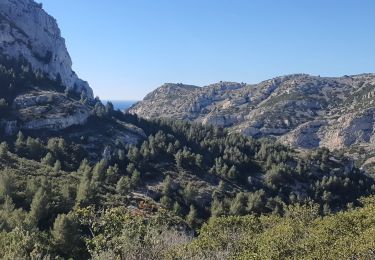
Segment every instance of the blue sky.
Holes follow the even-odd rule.
[[[335,76],[355,74],[375,71],[375,0],[111,0],[107,1],[91,0],[42,0],[44,8],[57,19],[65,39],[74,64],[74,68],[80,77],[88,81],[96,94],[103,99],[117,100],[121,99],[138,100],[165,82],[171,82],[192,84],[201,86],[220,81],[232,81],[254,83],[277,76],[292,73],[305,73],[326,76]]]

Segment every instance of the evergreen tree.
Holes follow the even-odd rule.
[[[229,170],[227,174],[227,176],[228,178],[233,180],[237,178],[238,176],[238,172],[235,166],[232,166]]]
[[[55,160],[53,156],[49,151],[44,158],[42,158],[41,162],[46,165],[53,166],[55,164]]]
[[[130,180],[128,176],[122,176],[117,183],[116,188],[116,192],[123,196],[129,193],[130,189],[131,189],[131,185]]]
[[[131,187],[135,188],[136,187],[140,184],[141,180],[141,174],[138,170],[134,170],[134,172],[132,174],[130,182],[131,182]]]
[[[186,205],[190,204],[193,200],[197,192],[194,186],[190,181],[184,189],[183,192],[183,197]]]
[[[246,204],[247,200],[246,195],[242,192],[239,193],[238,192],[235,198],[232,202],[230,208],[230,213],[233,215],[244,215],[246,212]]]
[[[60,172],[61,170],[61,162],[59,160],[55,160],[57,161],[54,163],[54,165],[53,169],[56,174]]]
[[[183,155],[181,150],[177,150],[179,151],[175,154],[175,159],[176,165],[177,167],[182,168],[183,166]]]
[[[226,189],[226,185],[224,181],[222,180],[220,180],[219,184],[218,189],[220,192],[224,192]]]
[[[172,206],[173,201],[172,200],[169,196],[165,195],[160,199],[160,202],[165,208],[170,209]]]
[[[0,145],[0,159],[7,159],[9,148],[7,143],[6,142],[2,142]]]
[[[3,199],[8,196],[11,196],[13,191],[14,187],[13,188],[14,181],[11,175],[6,171],[1,174],[0,175],[0,199]]]
[[[48,211],[49,197],[49,196],[46,191],[45,187],[41,186],[35,194],[34,196],[30,207],[29,218],[30,223],[34,225],[38,225],[39,221],[43,219],[46,215]]]
[[[195,160],[196,167],[197,166],[200,168],[204,167],[203,166],[203,156],[199,154],[197,154]]]
[[[81,169],[82,173],[82,175],[80,179],[80,182],[77,189],[76,201],[76,205],[81,206],[87,206],[92,199],[93,195],[93,189],[91,186],[91,178],[92,174],[91,172],[91,168],[86,165],[85,165],[80,164],[83,169]]]
[[[197,223],[197,211],[194,205],[190,205],[190,207],[188,215],[186,217],[186,222],[192,227],[194,227]]]
[[[259,190],[252,193],[251,192],[248,196],[247,211],[249,212],[260,213],[264,210],[262,209],[265,208],[267,200],[266,198],[266,194],[264,190]]]
[[[116,163],[114,166],[109,166],[107,170],[106,171],[106,181],[109,183],[114,183],[112,184],[116,183],[117,176],[119,172],[119,167]]]
[[[134,146],[131,146],[128,151],[128,152],[127,156],[130,161],[138,163],[140,158],[140,153],[138,148]]]
[[[28,137],[26,141],[26,145],[27,153],[29,158],[38,159],[40,158],[43,152],[44,148],[40,140],[29,137]]]
[[[128,174],[132,174],[136,169],[136,167],[134,163],[129,163],[127,166],[126,170]]]
[[[224,210],[223,203],[216,198],[214,198],[211,204],[211,216],[214,217],[219,217],[223,215],[224,215]]]
[[[176,201],[173,206],[173,211],[177,216],[181,215],[182,211],[182,209],[179,203]]]
[[[22,132],[20,130],[17,135],[17,138],[15,142],[15,148],[16,152],[22,152],[25,146],[25,138]]]
[[[124,150],[120,149],[118,151],[118,157],[119,161],[124,161],[126,159],[126,155]]]
[[[79,237],[77,234],[77,226],[75,222],[71,216],[63,214],[59,214],[55,220],[53,226],[51,233],[53,240],[53,242],[59,254],[68,257],[72,257],[76,249],[79,242]]]
[[[101,182],[105,177],[105,175],[108,162],[104,159],[100,160],[95,166],[93,170],[93,172],[92,179],[93,177],[93,182]]]
[[[166,176],[162,185],[162,194],[166,196],[171,196],[172,190],[172,182],[170,176]]]

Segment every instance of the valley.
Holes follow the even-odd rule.
[[[167,83],[146,96],[142,101],[103,101],[94,95],[94,90],[72,70],[72,62],[56,20],[43,9],[43,5],[32,0],[0,0],[0,259],[245,259],[373,259],[375,245],[374,226],[375,222],[374,127],[375,74],[364,74],[331,78],[301,74],[282,76],[255,84],[221,82],[203,87],[190,85]]]

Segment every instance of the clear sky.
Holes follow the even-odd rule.
[[[78,75],[89,82],[95,93],[103,99],[124,99],[135,100],[142,99],[145,95],[165,82],[170,82],[192,84],[201,86],[220,81],[232,81],[254,83],[277,76],[292,73],[305,73],[326,76],[337,76],[371,72],[375,72],[375,0],[106,0],[42,0],[44,8],[57,19]]]

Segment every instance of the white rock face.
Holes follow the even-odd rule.
[[[49,15],[43,10],[41,5],[36,3],[32,0],[0,0],[0,54],[17,59],[21,57],[25,58],[31,65],[34,71],[41,71],[47,74],[52,79],[56,79],[60,77],[63,85],[77,93],[85,92],[88,97],[93,97],[93,92],[88,83],[78,78],[74,71],[72,71],[72,62],[61,34],[55,19]]]
[[[57,116],[55,117],[46,118],[42,119],[38,119],[29,121],[22,126],[23,129],[36,130],[44,129],[55,130],[62,130],[74,125],[84,125],[87,121],[87,120],[90,115],[89,111],[81,110],[76,113],[71,115],[67,115],[62,117]]]

